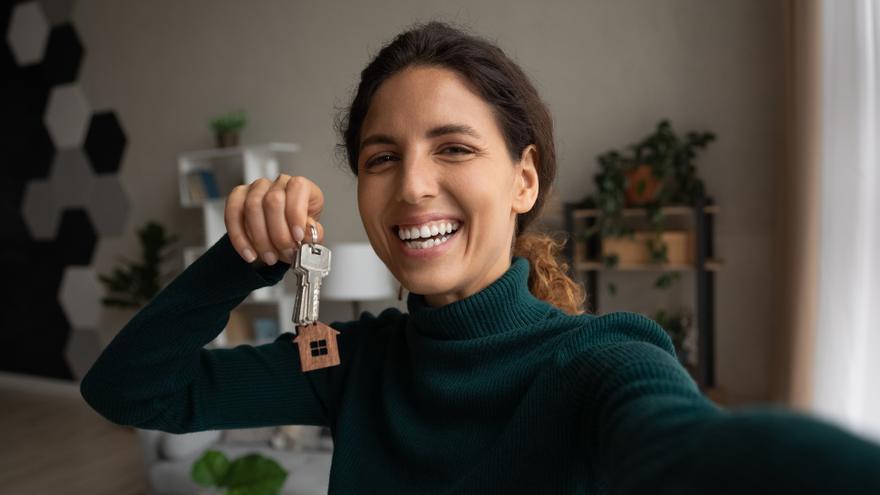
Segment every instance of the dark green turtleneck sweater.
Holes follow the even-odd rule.
[[[529,261],[518,256],[504,275],[476,294],[443,307],[428,307],[421,295],[409,294],[407,314],[393,308],[349,322],[335,322],[342,365],[303,373],[291,332],[285,332],[271,344],[223,349],[204,349],[225,327],[230,311],[255,289],[279,282],[289,268],[286,263],[260,267],[242,261],[225,235],[133,317],[110,343],[82,381],[81,394],[94,409],[114,423],[177,433],[286,424],[329,425],[334,441],[329,493],[433,494],[496,493],[568,494],[581,493],[712,493],[827,493],[880,494],[880,447],[819,420],[769,406],[732,412],[717,407],[703,396],[676,359],[670,339],[655,322],[634,312],[569,316],[528,292]]]

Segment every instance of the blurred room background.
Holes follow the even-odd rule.
[[[233,455],[255,447],[292,470],[284,493],[325,493],[330,451],[325,432],[296,427],[172,436],[111,425],[84,404],[76,384],[104,347],[152,294],[129,289],[125,304],[107,304],[109,281],[143,261],[144,249],[167,254],[159,267],[164,285],[223,234],[223,197],[235,184],[284,173],[309,177],[325,192],[325,242],[355,261],[336,271],[321,304],[322,321],[349,320],[360,312],[407,306],[397,299],[397,285],[370,254],[356,204],[356,182],[336,147],[335,119],[353,95],[361,70],[380,47],[413,23],[435,19],[454,23],[497,42],[531,77],[554,116],[558,161],[556,188],[539,227],[566,235],[572,274],[594,292],[597,314],[620,310],[672,315],[664,326],[680,338],[680,357],[709,396],[729,408],[772,402],[825,416],[856,431],[880,439],[880,393],[872,383],[879,375],[880,253],[880,3],[873,0],[732,0],[448,1],[234,1],[29,0],[0,6],[2,211],[3,321],[0,333],[0,432],[10,439],[0,451],[0,483],[18,493],[195,493],[188,473],[194,459],[213,445]],[[614,268],[584,257],[592,248],[580,230],[598,190],[599,157],[610,150],[622,150],[654,134],[663,120],[681,137],[694,130],[715,136],[692,157],[711,207],[667,210],[681,222],[667,238],[679,264],[667,269],[644,266],[637,245],[619,245],[621,266]],[[234,312],[217,346],[267,342],[290,327],[291,276],[282,283],[255,295]],[[654,280],[664,273],[676,275],[657,288]],[[370,280],[354,293],[348,280]]]

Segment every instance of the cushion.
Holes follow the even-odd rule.
[[[181,434],[175,434],[163,432],[159,442],[159,453],[165,459],[179,459],[199,453],[220,440],[222,431],[216,430],[209,430],[207,431],[196,432]]]

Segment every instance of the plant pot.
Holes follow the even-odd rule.
[[[625,172],[627,180],[627,187],[625,191],[625,207],[634,207],[643,205],[654,200],[660,185],[660,181],[654,176],[650,164],[643,164]]]
[[[215,135],[216,139],[217,147],[221,148],[238,146],[239,142],[239,132],[220,132]]]

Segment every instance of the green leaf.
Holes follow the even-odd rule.
[[[288,473],[273,459],[254,453],[239,457],[229,467],[225,482],[225,486],[229,488],[227,492],[230,495],[275,495],[280,492]]]
[[[202,455],[193,465],[191,473],[192,479],[197,483],[204,486],[222,486],[230,466],[229,462],[225,455],[221,452],[216,450],[207,450]]]

